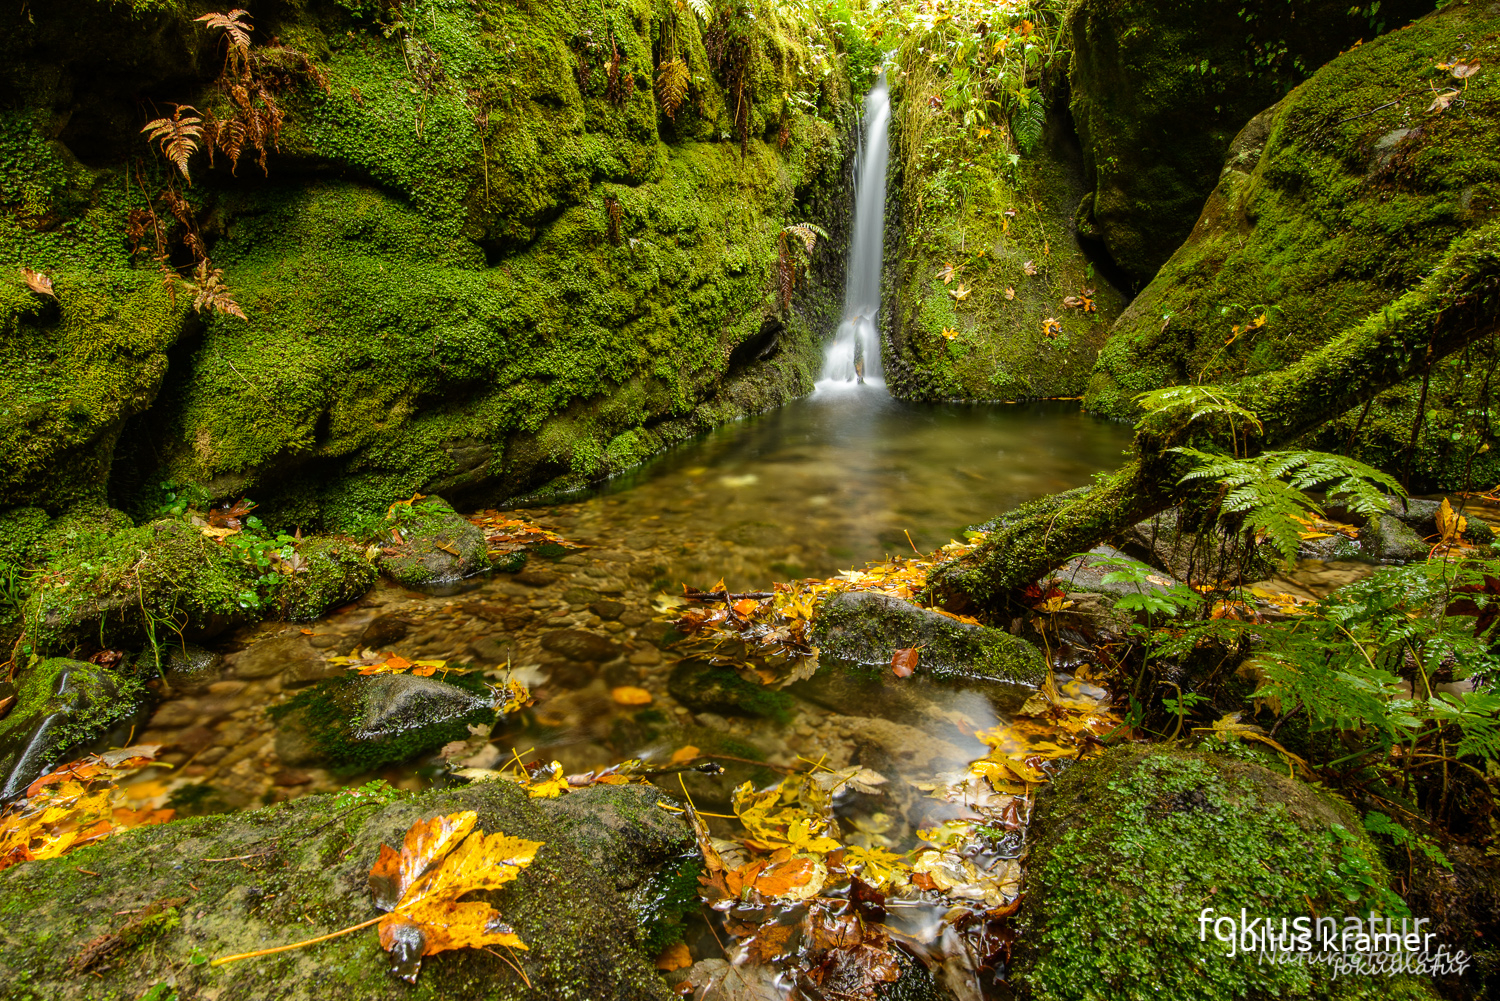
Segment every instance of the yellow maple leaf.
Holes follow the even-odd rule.
[[[368,879],[378,909],[389,911],[377,927],[382,946],[391,954],[393,972],[415,984],[423,957],[451,949],[500,945],[523,950],[528,948],[509,926],[499,922],[499,912],[483,901],[460,902],[459,898],[471,892],[495,889],[515,879],[522,869],[530,865],[543,844],[499,833],[471,832],[478,820],[474,810],[416,821],[408,831],[399,853],[384,844]]]
[[[560,762],[555,761],[550,765],[551,773],[550,777],[544,780],[531,782],[527,787],[528,795],[532,798],[554,798],[570,788]]]

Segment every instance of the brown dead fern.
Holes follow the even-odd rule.
[[[197,109],[187,105],[176,105],[171,118],[159,118],[147,123],[141,131],[151,133],[148,140],[159,143],[163,156],[177,168],[190,185],[189,161],[192,154],[196,151],[203,132],[202,119]],[[191,115],[184,116],[184,110],[191,111]]]
[[[663,110],[669,119],[675,121],[675,114],[686,98],[691,77],[690,69],[685,61],[678,56],[663,61],[660,65],[656,83]]]
[[[827,233],[819,227],[810,223],[796,223],[784,227],[778,235],[778,261],[775,276],[778,309],[785,309],[789,306],[796,283],[799,269],[804,270],[811,262],[811,256],[819,237],[827,238]]]

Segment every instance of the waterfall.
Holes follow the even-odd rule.
[[[846,280],[843,318],[826,357],[823,379],[835,382],[879,381],[882,374],[879,319],[889,122],[891,112],[885,75],[882,71],[866,98],[855,162],[855,204]]]

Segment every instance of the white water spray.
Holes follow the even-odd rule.
[[[856,154],[855,204],[847,273],[843,319],[826,356],[823,380],[835,382],[882,381],[879,320],[889,123],[891,111],[886,80],[882,73],[865,99],[862,132]]]

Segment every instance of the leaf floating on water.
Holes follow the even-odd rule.
[[[384,844],[368,880],[377,907],[390,913],[378,923],[380,943],[392,956],[392,972],[415,984],[423,957],[451,949],[497,945],[523,950],[528,948],[490,905],[481,901],[459,902],[459,898],[473,891],[496,889],[515,879],[532,862],[543,843],[496,833],[471,832],[478,819],[474,810],[416,821],[408,831],[399,853]]]
[[[896,649],[892,657],[891,664],[893,672],[898,678],[905,678],[912,675],[918,663],[919,657],[919,651],[915,648]]]
[[[685,942],[680,941],[668,946],[659,954],[655,961],[655,968],[663,972],[670,972],[692,966],[693,962],[689,949]]]
[[[26,790],[26,798],[0,813],[0,869],[31,860],[56,857],[131,827],[163,823],[175,816],[173,809],[128,808],[119,803],[127,791],[116,786],[119,780],[153,765],[162,745],[151,744],[123,748],[71,762],[34,781]]]
[[[651,693],[644,689],[632,686],[620,686],[612,689],[611,696],[614,702],[620,705],[631,706],[638,706],[650,704],[653,700]]]

